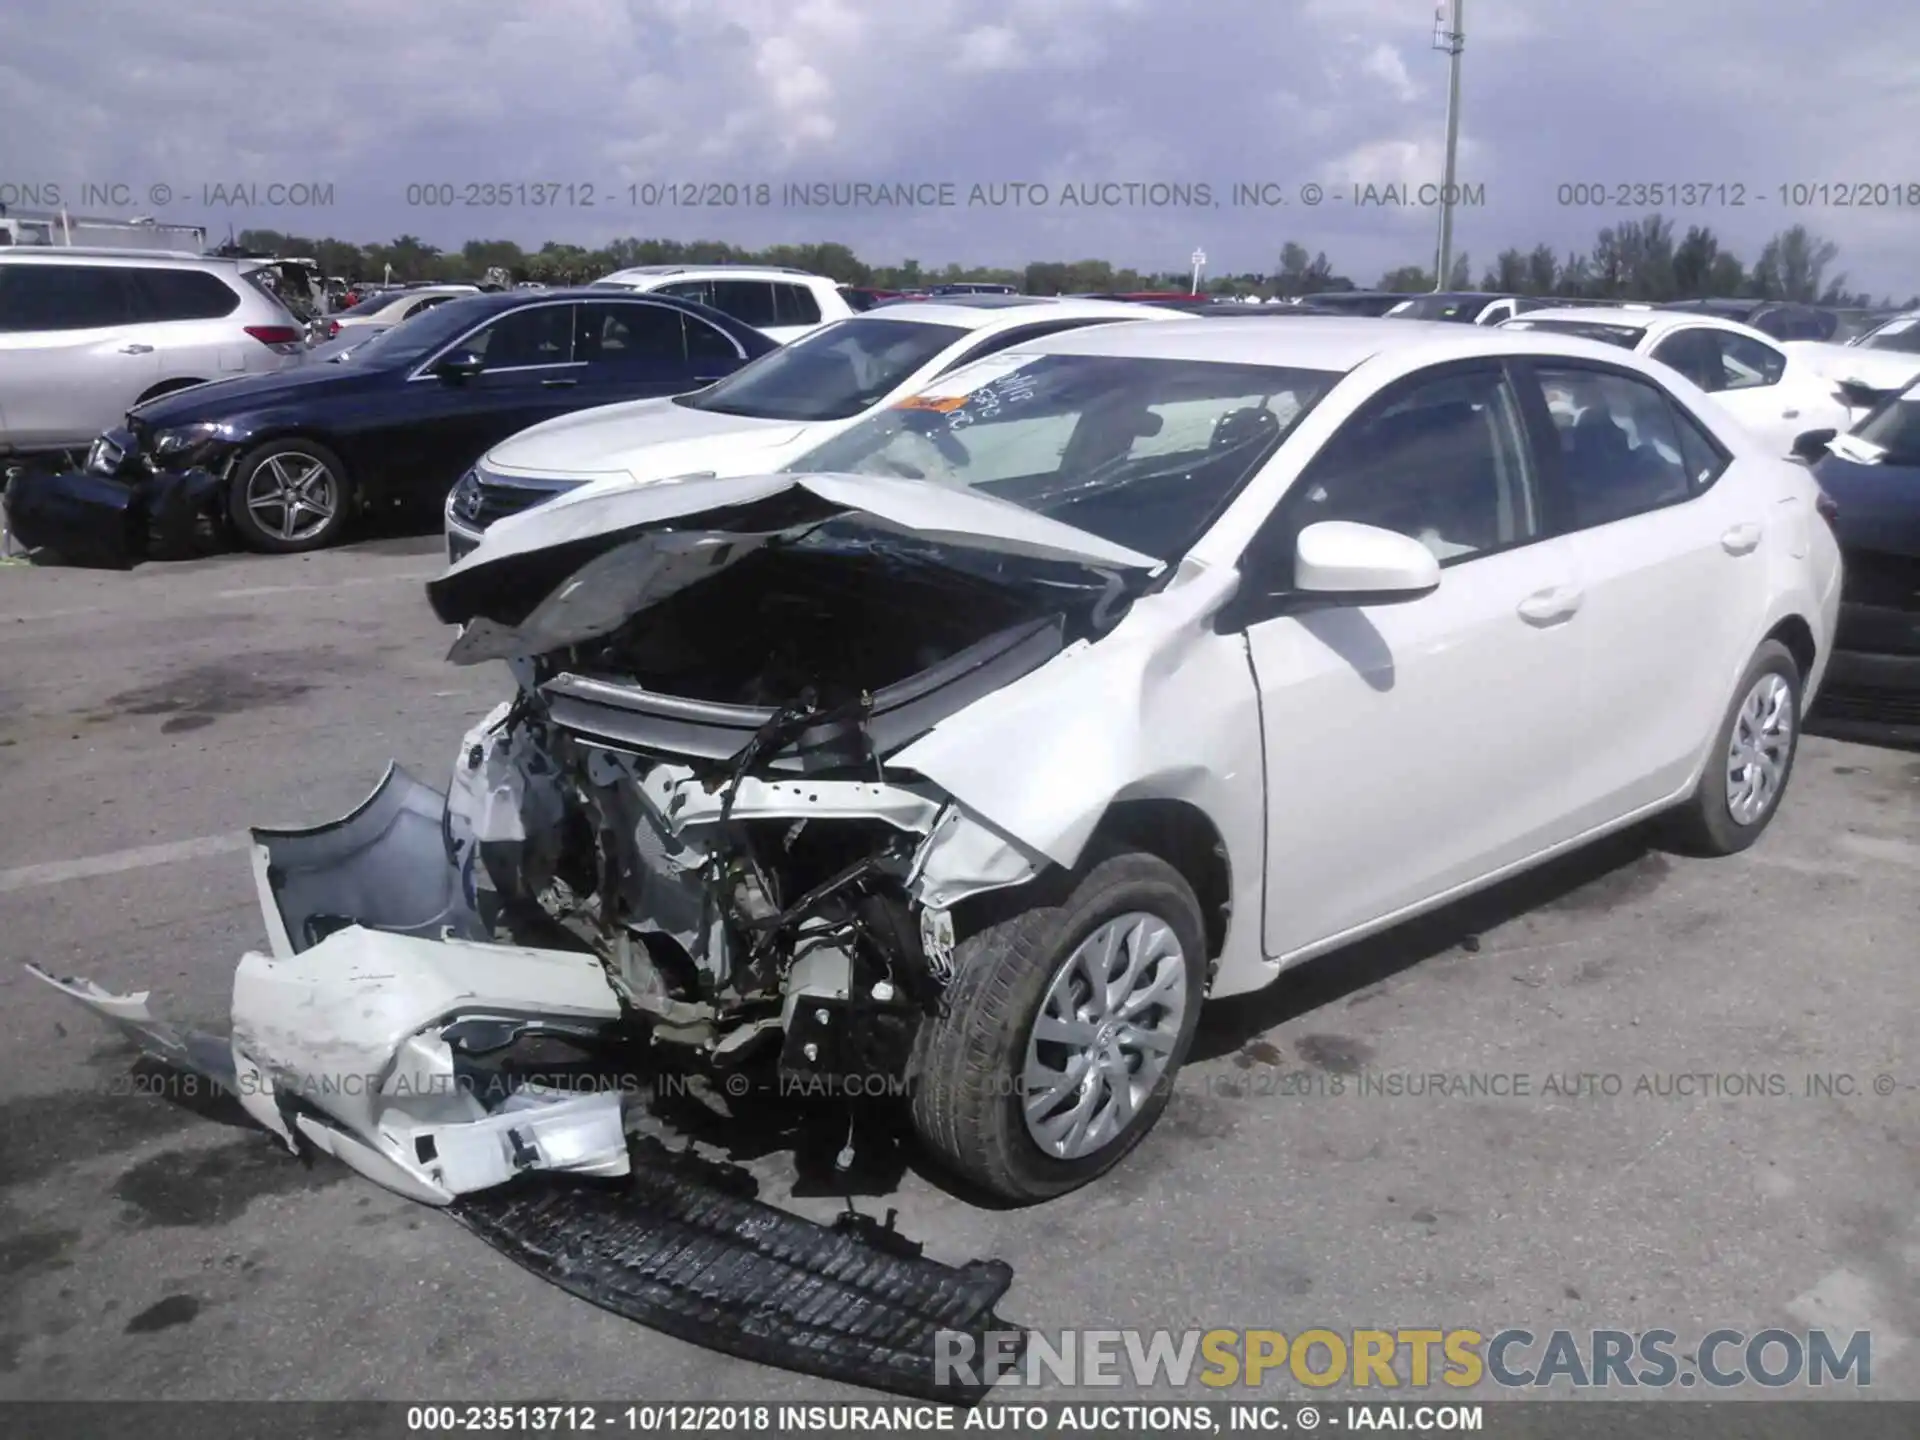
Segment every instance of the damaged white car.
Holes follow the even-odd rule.
[[[903,1117],[931,1157],[992,1195],[1031,1202],[1083,1185],[1135,1146],[1163,1110],[1205,1001],[1257,990],[1283,968],[1661,811],[1695,847],[1725,854],[1752,844],[1779,804],[1834,631],[1840,564],[1807,470],[1776,458],[1673,372],[1612,347],[1550,333],[1341,318],[1271,326],[1189,323],[1082,330],[979,362],[826,443],[785,472],[579,491],[494,525],[479,548],[427,588],[461,664],[506,660],[517,689],[461,741],[446,795],[395,771],[357,813],[313,831],[257,832],[257,866],[272,949],[240,963],[230,1042],[169,1031],[137,998],[70,990],[175,1062],[221,1074],[260,1121],[418,1199],[439,1203],[530,1170],[623,1174],[625,1088],[570,1087],[540,1055],[555,1045],[615,1073],[698,1072],[736,1096],[764,1073],[846,1099],[859,1124]]]

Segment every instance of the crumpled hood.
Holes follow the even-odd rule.
[[[778,446],[800,438],[806,428],[798,423],[705,411],[676,403],[672,398],[653,398],[593,408],[545,421],[519,432],[493,449],[483,461],[486,468],[508,474],[542,477],[579,475],[582,479],[630,471],[651,447],[723,438],[749,448]]]
[[[898,477],[849,474],[776,474],[690,478],[575,490],[491,526],[476,549],[426,587],[435,614],[449,625],[488,621],[494,626],[516,627],[547,600],[563,598],[559,587],[582,589],[575,572],[618,548],[632,567],[645,569],[662,549],[684,552],[691,541],[765,537],[845,518],[874,528],[962,547],[1110,570],[1158,570],[1163,561],[976,490]],[[753,547],[709,544],[699,565],[708,571]],[[632,593],[622,604],[638,608],[659,596]]]

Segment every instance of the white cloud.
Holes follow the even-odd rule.
[[[406,230],[452,246],[476,234],[592,242],[620,234],[712,236],[749,244],[836,237],[875,259],[1018,261],[1079,254],[1179,268],[1197,240],[1223,269],[1264,268],[1290,237],[1362,280],[1426,256],[1428,217],[1335,208],[1022,210],[843,213],[687,208],[641,212],[623,202],[625,186],[640,181],[863,179],[978,181],[1207,181],[1224,197],[1236,179],[1423,184],[1439,177],[1446,61],[1431,49],[1432,8],[1415,0],[1204,0],[1176,12],[1138,0],[915,0],[407,0],[340,0],[311,14],[240,0],[158,7],[145,0],[10,0],[0,11],[0,90],[8,108],[0,184],[21,185],[166,182],[184,195],[201,181],[333,181],[337,203],[327,212],[207,212],[177,200],[168,217],[382,240]],[[1486,185],[1488,207],[1459,215],[1460,239],[1481,262],[1506,245],[1588,246],[1600,225],[1630,216],[1559,207],[1557,187],[1572,180],[1740,183],[1770,197],[1791,180],[1918,180],[1909,137],[1920,131],[1920,76],[1900,59],[1920,47],[1920,10],[1832,0],[1816,26],[1786,0],[1750,0],[1730,27],[1719,10],[1661,0],[1468,5],[1460,176]],[[1782,208],[1776,200],[1670,215],[1710,226],[1749,258],[1769,233],[1797,220],[1837,241],[1854,280],[1905,294],[1920,286],[1910,209]],[[603,198],[593,209],[407,208],[409,183],[472,180],[594,184]]]
[[[1360,66],[1363,73],[1381,82],[1394,97],[1403,102],[1411,100],[1419,93],[1399,52],[1390,44],[1380,43],[1368,51]]]

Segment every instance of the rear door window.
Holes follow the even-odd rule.
[[[822,315],[817,299],[808,287],[793,283],[782,283],[768,287],[773,291],[777,323],[781,325],[809,325],[821,323]]]
[[[1673,405],[1665,392],[1648,382],[1609,371],[1555,367],[1542,362],[1536,372],[1559,436],[1562,459],[1561,472],[1571,504],[1573,528],[1582,529],[1608,524],[1689,498],[1696,489]]]
[[[655,371],[683,366],[686,359],[686,344],[679,311],[669,306],[639,302],[586,302],[575,307],[578,315],[574,359],[598,366]]]
[[[220,318],[231,314],[239,307],[240,295],[215,276],[204,271],[169,269],[135,269],[128,272],[142,319],[154,321],[175,321]]]
[[[713,306],[745,324],[759,328],[774,326],[780,323],[774,300],[774,286],[768,282],[756,280],[717,280],[711,283]]]

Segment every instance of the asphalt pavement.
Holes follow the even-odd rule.
[[[858,1200],[947,1261],[1003,1258],[1017,1275],[1001,1313],[1035,1328],[1672,1329],[1871,1328],[1875,1395],[1920,1397],[1920,753],[1807,740],[1783,811],[1758,848],[1732,861],[1682,860],[1626,835],[1470,902],[1290,973],[1267,993],[1215,1006],[1162,1126],[1118,1171],[1078,1194],[1023,1212],[983,1209],[911,1168],[888,1195]],[[28,976],[22,962],[153,996],[177,1018],[223,1029],[234,962],[265,941],[241,834],[248,824],[315,824],[351,809],[393,760],[442,783],[464,727],[507,693],[502,667],[455,668],[420,587],[439,567],[435,538],[382,539],[309,558],[227,556],[113,574],[0,565],[0,1398],[822,1399],[873,1395],[716,1356],[591,1308],[522,1271],[440,1214],[381,1190],[326,1158],[306,1167],[221,1107],[166,1091],[102,1025]],[[840,1202],[793,1191],[792,1159],[778,1150],[748,1161],[767,1199],[827,1219]]]

